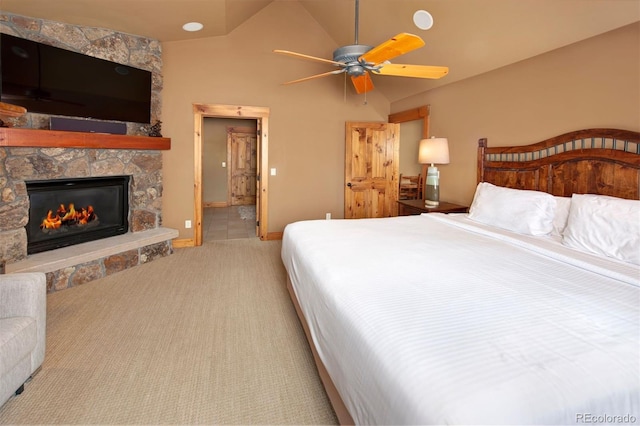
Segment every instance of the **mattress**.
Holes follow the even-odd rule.
[[[353,419],[358,424],[583,424],[593,419],[620,424],[623,417],[640,419],[640,272],[636,266],[571,250],[550,237],[523,236],[476,224],[464,215],[429,214],[379,219],[302,221],[287,225],[283,236],[282,257],[316,349]]]

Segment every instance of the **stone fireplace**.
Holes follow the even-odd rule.
[[[48,130],[51,116],[29,112],[23,116],[8,120],[11,128],[0,128],[0,262],[6,263],[6,272],[37,271],[46,272],[48,289],[52,292],[84,283],[172,253],[171,239],[177,237],[177,231],[162,227],[162,150],[170,149],[170,139],[149,137],[149,125],[138,123],[126,123],[127,135],[109,135]],[[127,231],[123,234],[32,254],[28,247],[26,226],[30,223],[27,184],[34,181],[129,176]],[[40,42],[127,65],[152,71],[151,123],[159,123],[161,110],[162,72],[161,44],[155,40],[102,28],[85,27],[0,12],[0,32]]]
[[[172,252],[171,239],[177,237],[177,231],[161,228],[162,197],[162,150],[170,147],[168,138],[156,138],[140,136],[108,135],[12,128],[0,128],[0,260],[6,262],[6,272],[41,271],[47,274],[49,292],[85,283],[118,271],[168,255]],[[27,227],[30,222],[29,211],[30,203],[27,187],[34,182],[91,178],[102,178],[126,175],[129,181],[127,233],[95,242],[86,242],[69,247],[32,254],[28,254]],[[86,148],[82,146],[102,146],[105,148]]]

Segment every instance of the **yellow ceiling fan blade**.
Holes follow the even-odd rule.
[[[420,78],[431,79],[438,79],[443,77],[448,74],[449,70],[448,67],[440,66],[407,65],[405,64],[382,64],[380,68],[375,71],[377,73],[381,75],[385,75]]]
[[[324,73],[311,76],[283,83],[281,84],[285,85],[297,83],[330,75],[332,75],[339,74],[345,72],[345,69],[339,69],[341,70],[336,70]]]
[[[350,76],[357,94],[360,94],[368,92],[374,89],[374,85],[369,73],[367,72],[360,76]]]
[[[342,63],[331,60],[316,57],[304,54],[294,52],[285,50],[273,50],[274,53],[282,54],[299,58],[304,59],[311,60],[319,62],[328,63],[334,65],[341,66],[345,66]]]
[[[374,64],[378,64],[414,50],[421,47],[426,43],[418,36],[407,33],[401,33],[382,43],[360,56],[359,61],[363,61]]]

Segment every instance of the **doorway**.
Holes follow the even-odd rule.
[[[203,243],[228,239],[253,238],[257,237],[256,224],[256,214],[257,136],[257,123],[255,119],[220,118],[204,117],[202,137],[203,142],[202,167],[203,216],[202,223]]]
[[[417,121],[416,122],[420,123],[418,133],[421,129],[421,137],[416,138],[417,134],[412,133],[412,137],[416,140],[428,138],[430,133],[430,105],[425,105],[416,108],[388,115],[388,123],[401,123],[399,124]],[[426,178],[427,165],[421,165],[421,181],[424,182]],[[413,149],[413,153],[408,155],[414,156],[418,154],[417,144]],[[401,136],[401,147],[404,140]]]
[[[268,130],[269,108],[263,107],[241,106],[206,104],[193,104],[194,114],[194,216],[195,220],[194,237],[194,246],[202,246],[203,238],[203,130],[204,119],[209,117],[216,118],[251,119],[256,121],[256,183],[255,200],[256,234],[261,240],[267,239],[267,231],[268,217],[267,213],[268,201]]]

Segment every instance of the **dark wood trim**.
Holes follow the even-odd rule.
[[[485,141],[485,147],[487,147],[487,154],[536,152],[536,151],[574,140],[593,138],[607,138],[619,140],[624,140],[637,143],[640,143],[640,133],[632,131],[616,129],[602,128],[594,128],[580,130],[567,133],[557,136],[532,144],[523,146],[497,147],[488,148]]]
[[[487,148],[488,144],[487,138],[482,138],[478,141],[477,164],[477,182],[484,182],[484,161],[486,157],[485,154],[485,149]]]
[[[440,202],[439,206],[433,207],[426,207],[423,199],[412,200],[398,200],[398,216],[419,215],[425,213],[443,213],[447,214],[452,213],[467,213],[469,207],[452,203],[441,201]]]
[[[159,150],[169,150],[171,146],[171,139],[162,137],[133,136],[93,133],[15,128],[0,128],[0,147],[29,147],[52,148],[79,148],[112,149]]]
[[[558,196],[570,196],[575,193],[598,194],[630,199],[640,199],[640,133],[626,130],[595,128],[571,132],[529,145],[517,146],[489,147],[486,139],[478,140],[477,176],[478,182],[487,182],[511,188],[543,191]],[[588,141],[593,138],[595,144],[586,143],[573,146],[573,141]],[[606,148],[601,146],[601,139],[607,140]],[[571,143],[567,151],[563,147],[565,143]],[[616,141],[615,147],[612,140]]]
[[[429,116],[429,107],[425,105],[420,107],[388,115],[388,123],[399,123],[417,120],[419,120]]]

